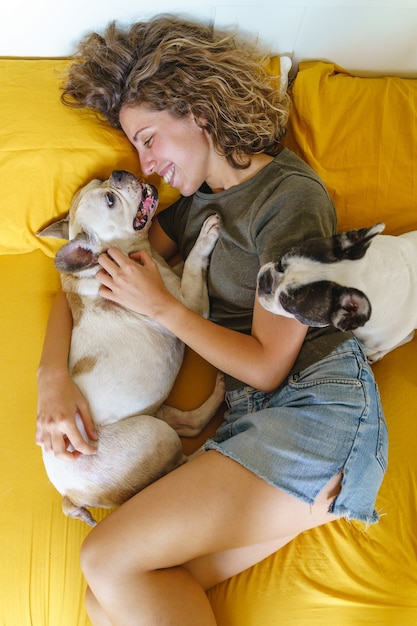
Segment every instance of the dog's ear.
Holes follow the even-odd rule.
[[[334,251],[334,255],[338,260],[342,260],[346,259],[351,260],[361,259],[365,254],[373,238],[385,229],[385,223],[378,223],[371,227],[348,231],[340,234],[333,237]]]
[[[314,327],[320,327],[332,325],[341,330],[353,330],[365,324],[371,315],[371,303],[365,294],[357,289],[345,287],[332,281],[324,280],[306,284],[279,294],[279,300],[283,309],[292,315],[302,323]]]
[[[75,238],[61,248],[57,253],[55,257],[54,263],[58,271],[65,273],[76,273],[90,268],[98,264],[98,260],[99,252],[95,250],[89,237],[84,234],[80,234]]]
[[[56,222],[53,222],[41,230],[39,230],[36,234],[37,237],[52,237],[55,239],[69,239],[69,212],[67,216]]]
[[[337,285],[333,289],[333,299],[331,319],[331,323],[337,328],[344,331],[357,329],[359,327],[364,326],[371,316],[371,304],[368,298],[362,291],[352,288],[344,287]]]
[[[41,230],[36,233],[37,237],[48,237],[60,239],[69,239],[69,213],[67,216],[53,223]]]
[[[331,319],[333,296],[333,289],[336,284],[330,281],[317,281],[283,291],[279,296],[279,302],[284,310],[294,316],[294,318],[303,324],[314,327],[321,327],[328,326],[332,323]]]
[[[384,223],[379,223],[369,228],[364,228],[356,230],[352,230],[329,237],[316,237],[294,245],[285,253],[281,260],[282,265],[284,268],[287,262],[292,257],[297,257],[310,258],[321,263],[332,263],[347,260],[354,260],[362,258],[365,254],[374,237],[382,231],[385,227]]]

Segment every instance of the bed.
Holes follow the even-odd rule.
[[[0,626],[88,626],[83,599],[85,587],[79,565],[80,546],[90,528],[61,514],[61,498],[46,478],[39,449],[34,442],[36,406],[36,371],[50,305],[59,282],[52,260],[59,242],[35,237],[40,228],[67,211],[73,192],[93,177],[107,177],[113,169],[128,169],[140,175],[136,155],[122,133],[107,127],[87,112],[68,109],[59,102],[59,85],[68,60],[0,58],[1,97],[0,102],[0,165],[1,187],[0,234],[0,364],[1,429],[0,516]],[[417,398],[417,338],[374,364],[390,434],[389,467],[376,504],[381,516],[380,524],[366,528],[361,523],[342,521],[304,533],[274,556],[208,591],[219,626],[347,626],[372,624],[378,626],[415,626],[417,622]],[[329,62],[301,61],[292,88],[293,105],[286,142],[322,176],[336,204],[340,230],[385,222],[388,235],[417,229],[417,80],[406,78],[357,76]],[[184,409],[199,405],[209,394],[217,372],[190,350],[169,401]],[[191,452],[213,431],[221,418],[221,410],[198,440],[184,440],[184,451]],[[161,198],[161,210],[176,198],[176,192],[157,180]],[[107,513],[98,511],[100,520]]]

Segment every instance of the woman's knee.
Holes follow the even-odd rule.
[[[99,587],[103,588],[107,585],[114,586],[126,576],[130,576],[132,572],[137,573],[151,569],[141,557],[141,554],[146,554],[146,548],[143,544],[144,540],[139,532],[134,537],[134,547],[132,551],[132,545],[127,538],[128,533],[111,521],[111,515],[93,529],[85,539],[80,552],[80,563],[85,578],[94,591]]]
[[[116,581],[120,578],[127,568],[126,558],[120,545],[116,538],[109,537],[108,533],[101,531],[100,525],[91,531],[84,541],[80,554],[80,560],[81,568],[85,578],[92,589],[104,588],[106,585],[113,586]]]

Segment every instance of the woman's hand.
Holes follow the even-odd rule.
[[[78,414],[86,434],[90,440],[96,440],[97,436],[87,402],[67,372],[63,372],[50,377],[39,375],[37,424],[36,431],[36,444],[43,445],[45,452],[53,452],[56,457],[69,461],[75,460],[81,454],[94,454],[96,450],[95,446],[85,441],[76,420]]]
[[[116,248],[112,247],[106,252],[100,255],[98,261],[102,268],[95,276],[101,284],[99,291],[100,295],[133,311],[157,319],[159,311],[163,311],[173,301],[173,296],[169,293],[164,284],[157,265],[149,254],[144,251],[136,252],[129,257]]]

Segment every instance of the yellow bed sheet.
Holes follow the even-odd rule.
[[[46,478],[40,450],[34,443],[36,406],[36,370],[51,302],[59,283],[52,260],[39,251],[24,254],[0,256],[0,335],[1,357],[0,395],[2,407],[0,425],[0,626],[83,626],[88,623],[83,606],[84,585],[79,568],[79,554],[82,541],[89,529],[82,523],[75,524],[62,514],[61,498]],[[184,408],[198,406],[205,398],[214,382],[215,370],[189,351],[171,400],[176,403],[178,396],[186,397]],[[186,442],[185,448],[189,452],[203,440],[204,434],[197,442]],[[97,510],[97,515],[100,520],[107,513]]]
[[[83,599],[84,585],[79,566],[80,545],[89,529],[80,522],[66,518],[61,511],[61,499],[46,478],[39,449],[34,444],[36,405],[36,369],[51,301],[59,282],[51,260],[54,250],[35,238],[36,229],[66,210],[72,193],[92,175],[109,173],[114,167],[135,167],[136,157],[123,137],[75,111],[62,110],[58,97],[59,75],[66,61],[0,59],[0,76],[2,83],[0,143],[0,179],[2,191],[0,218],[0,396],[2,409],[0,423],[0,626],[88,626]],[[342,521],[305,533],[284,549],[254,567],[209,591],[219,626],[415,626],[417,622],[417,454],[417,339],[391,353],[374,367],[389,428],[390,450],[388,471],[376,504],[382,515],[380,523],[366,530],[361,524]],[[335,200],[341,227],[358,227],[384,220],[390,233],[417,229],[417,166],[416,81],[397,79],[360,79],[331,64],[303,63],[295,82],[288,144],[319,170]],[[189,351],[171,400],[183,408],[197,406],[208,394],[214,381],[215,370]],[[184,442],[187,453],[197,446],[201,440]],[[206,433],[213,431],[219,415]]]
[[[375,366],[390,431],[390,454],[389,467],[377,504],[382,516],[380,523],[365,530],[361,524],[340,522],[306,533],[277,554],[209,592],[220,626],[335,626],[372,625],[385,626],[414,626],[417,622],[417,541],[414,522],[417,518],[417,456],[416,404],[417,342],[413,341],[392,353]],[[57,277],[50,259],[38,251],[27,254],[0,256],[0,305],[1,359],[0,395],[2,402],[2,417],[0,421],[1,472],[0,477],[0,626],[88,626],[83,604],[84,585],[78,559],[81,543],[88,531],[88,527],[61,514],[61,497],[49,483],[44,472],[40,451],[34,444],[36,401],[35,373],[51,299],[57,285]],[[191,353],[176,391],[178,403],[198,403],[210,387],[213,371]]]

